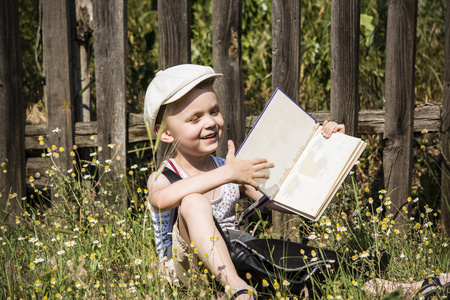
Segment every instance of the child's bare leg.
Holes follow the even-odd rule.
[[[384,293],[389,293],[396,290],[402,289],[404,296],[411,297],[415,294],[422,285],[423,281],[418,281],[410,283],[402,283],[394,282],[382,279],[376,278],[365,283],[364,290],[370,293],[375,296],[380,295]],[[442,285],[450,282],[450,273],[445,273],[438,276],[438,277]]]
[[[225,242],[216,228],[212,214],[212,207],[209,199],[199,194],[191,194],[183,199],[180,208],[179,229],[181,237],[186,241],[188,245],[193,241],[198,251],[198,257],[206,264],[208,268],[220,282],[224,286],[229,285],[232,289],[238,286],[247,284],[244,280],[239,277],[230,256]],[[214,237],[219,237],[216,241]],[[213,237],[213,241],[211,241],[211,237]]]

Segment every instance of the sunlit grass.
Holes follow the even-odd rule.
[[[42,188],[34,187],[34,192],[27,198],[19,199],[14,192],[1,194],[12,204],[19,204],[22,208],[21,215],[15,218],[16,227],[1,224],[1,247],[0,258],[2,269],[0,280],[2,298],[19,299],[61,299],[65,298],[104,299],[146,298],[151,299],[176,298],[196,298],[226,297],[227,289],[222,288],[203,264],[194,259],[187,287],[181,287],[179,281],[165,275],[156,255],[151,218],[147,210],[148,192],[145,186],[141,186],[152,170],[149,166],[132,165],[127,171],[116,168],[121,158],[114,155],[103,162],[98,160],[99,148],[92,151],[89,161],[80,161],[76,147],[69,152],[73,167],[67,170],[61,167],[65,149],[55,146],[42,153],[48,163],[48,172],[53,185]],[[313,281],[312,296],[336,299],[363,299],[370,296],[362,289],[368,279],[383,278],[396,282],[412,282],[450,272],[449,239],[443,236],[437,226],[440,211],[416,197],[408,198],[397,217],[387,213],[393,204],[387,192],[383,190],[372,192],[360,180],[359,174],[351,173],[351,185],[343,185],[336,198],[319,221],[313,223],[297,217],[297,225],[291,229],[297,236],[307,237],[309,246],[337,251],[343,255],[339,263],[342,268],[328,270],[324,280],[320,282]],[[246,278],[267,298],[292,298],[301,296],[291,294],[289,281],[277,282],[268,278],[260,282],[252,282],[252,274],[247,274]],[[266,220],[258,219],[252,228],[259,228],[260,238],[271,236],[270,225]],[[126,199],[112,192],[112,185],[126,191]],[[399,218],[404,218],[408,225],[405,230],[396,227]],[[386,258],[390,258],[387,269],[382,266]],[[312,253],[309,259],[318,259],[317,253]],[[383,299],[385,294],[381,292],[376,298]],[[0,176],[7,176],[7,172],[2,172]],[[32,188],[35,180],[30,178]],[[119,146],[109,145],[115,150]],[[8,170],[5,163],[1,168]],[[419,146],[419,152],[425,148]]]

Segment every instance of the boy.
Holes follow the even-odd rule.
[[[209,67],[187,64],[172,67],[158,73],[148,87],[145,99],[144,116],[149,129],[157,133],[161,141],[173,145],[175,156],[162,162],[164,166],[180,174],[183,179],[171,184],[168,179],[157,172],[152,173],[148,181],[149,199],[155,233],[158,255],[168,261],[172,256],[176,275],[183,283],[187,283],[191,266],[191,248],[221,283],[229,288],[233,297],[245,298],[255,291],[238,276],[230,257],[225,243],[222,239],[216,238],[219,234],[215,226],[213,214],[224,231],[230,231],[236,228],[237,224],[234,207],[242,192],[255,201],[261,197],[255,178],[269,178],[261,169],[273,168],[273,164],[262,158],[257,158],[250,160],[240,160],[235,157],[235,148],[232,141],[228,141],[228,152],[225,160],[211,155],[216,150],[223,131],[224,121],[220,113],[217,99],[212,86],[213,80],[222,76]],[[344,132],[344,125],[326,121],[323,125],[324,136],[328,137],[335,132]],[[178,206],[178,216],[172,227],[171,219]],[[168,237],[172,230],[172,240]]]

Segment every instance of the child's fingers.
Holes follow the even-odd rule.
[[[226,160],[228,160],[230,158],[235,156],[235,149],[234,142],[232,140],[228,140],[228,151],[226,156]]]

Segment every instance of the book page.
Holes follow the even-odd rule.
[[[360,139],[339,133],[335,133],[329,139],[325,139],[320,133],[314,136],[285,180],[274,200],[282,206],[305,215],[315,217],[327,203],[328,198],[333,197],[329,193],[335,189],[337,179],[345,177],[348,174],[341,174],[343,169],[348,169],[348,162],[350,158],[356,159],[355,152],[357,148],[360,155],[362,151],[360,143],[364,144]]]
[[[265,158],[270,162],[274,163],[275,167],[264,171],[271,177],[267,180],[263,179],[256,180],[260,185],[260,190],[272,198],[277,192],[282,182],[307,144],[319,125],[316,121],[299,106],[279,89],[277,89],[238,151],[236,157],[241,159]]]

